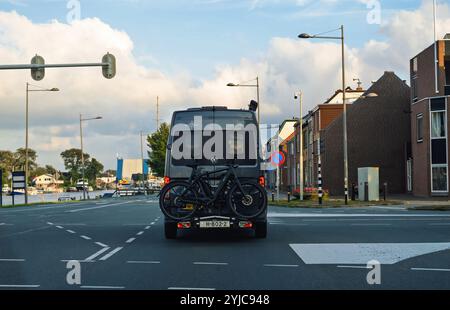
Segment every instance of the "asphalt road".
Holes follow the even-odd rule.
[[[63,290],[124,289],[215,289],[232,290],[289,289],[450,289],[450,212],[407,211],[401,207],[378,207],[351,209],[288,209],[271,207],[269,213],[269,231],[267,240],[253,239],[251,233],[215,231],[201,232],[182,232],[177,240],[165,240],[163,232],[163,219],[155,196],[138,198],[0,210],[0,289],[59,289]],[[78,260],[81,264],[81,285],[69,285],[65,279],[69,270],[66,265],[69,260]],[[366,266],[371,259],[380,262],[381,284],[368,285],[367,276],[372,270]]]

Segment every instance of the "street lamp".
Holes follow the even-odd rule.
[[[85,177],[85,164],[84,160],[83,141],[83,130],[82,123],[87,121],[96,120],[100,120],[104,118],[100,116],[93,118],[89,118],[83,119],[82,114],[80,114],[80,134],[81,150],[82,170],[83,196],[83,200],[87,199],[86,198],[86,194]]]
[[[339,40],[341,41],[342,63],[342,81],[343,103],[343,142],[344,164],[344,186],[345,204],[348,204],[348,154],[347,131],[347,117],[346,94],[346,86],[345,63],[345,53],[344,30],[343,24],[340,28],[329,31],[315,35],[311,35],[304,33],[297,36],[302,39],[324,39]],[[341,32],[341,36],[323,36],[323,34],[329,34],[327,33],[338,31],[339,29]]]
[[[299,173],[300,181],[299,188],[300,200],[303,201],[304,199],[303,191],[304,187],[303,172],[304,168],[303,167],[303,128],[302,130],[303,124],[303,92],[301,91],[296,94],[295,93],[294,99],[299,99],[300,107],[299,129],[299,144],[300,154]],[[296,179],[295,182],[296,184]]]
[[[28,158],[29,144],[29,137],[28,133],[29,129],[29,92],[57,92],[60,90],[57,88],[46,89],[35,85],[29,84],[27,81],[26,86],[26,119],[25,150],[25,203],[27,206],[28,202],[28,198],[27,187],[29,172],[29,162]],[[30,86],[34,87],[39,89],[30,89]]]
[[[230,87],[255,87],[257,90],[258,111],[258,124],[260,124],[260,106],[261,108],[260,99],[260,94],[259,77],[256,77],[255,79],[245,82],[237,84],[233,83],[228,83],[227,86]],[[251,81],[256,81],[256,84],[246,84],[249,82],[253,82]]]

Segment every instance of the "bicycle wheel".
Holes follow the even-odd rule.
[[[191,189],[189,183],[179,181],[181,182],[174,182],[169,184],[162,189],[160,196],[160,208],[166,217],[170,218],[174,220],[178,221],[190,218],[197,210],[197,193]]]
[[[241,182],[243,192],[236,183],[229,193],[228,198],[228,205],[237,216],[249,219],[257,217],[266,211],[267,205],[267,195],[265,189],[260,186],[259,184],[247,181],[248,182]]]

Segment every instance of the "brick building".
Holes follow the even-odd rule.
[[[348,138],[349,185],[358,183],[358,167],[380,167],[380,183],[388,182],[390,193],[407,193],[407,172],[406,165],[409,153],[411,135],[409,109],[410,105],[410,87],[392,72],[385,72],[383,76],[368,89],[363,97],[359,99],[349,106],[347,112]],[[322,169],[324,188],[329,190],[331,195],[344,195],[343,131],[343,119],[342,114],[321,131],[321,136],[323,145],[321,149],[322,163]],[[378,97],[371,97],[366,95],[375,93]]]
[[[412,157],[410,161],[413,194],[417,196],[449,196],[448,163],[449,148],[448,143],[448,127],[449,123],[448,106],[450,94],[450,34],[443,39],[438,41],[420,53],[410,61],[411,83],[411,97]]]

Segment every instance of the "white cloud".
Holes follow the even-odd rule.
[[[161,97],[162,118],[169,121],[172,111],[192,106],[221,105],[243,109],[256,96],[254,88],[226,88],[228,82],[248,81],[258,75],[261,80],[261,109],[263,120],[272,123],[297,115],[298,107],[293,98],[294,92],[301,89],[305,92],[305,111],[322,102],[340,86],[340,46],[337,42],[298,40],[287,38],[272,38],[267,51],[258,59],[242,59],[238,65],[217,65],[214,79],[202,80],[194,77],[187,71],[171,76],[139,64],[146,61],[150,65],[158,61],[153,55],[134,57],[133,41],[125,32],[115,29],[98,19],[84,19],[69,25],[55,21],[41,24],[33,23],[25,17],[13,12],[0,12],[0,60],[6,64],[28,62],[36,52],[46,58],[47,63],[84,62],[98,62],[104,53],[110,52],[116,55],[118,67],[117,78],[108,81],[102,77],[100,68],[75,69],[47,69],[45,81],[32,83],[47,87],[58,87],[62,91],[58,93],[30,93],[30,123],[31,129],[30,146],[38,150],[41,164],[49,162],[60,167],[59,153],[69,147],[79,147],[78,113],[95,116],[102,115],[104,120],[86,124],[86,151],[106,164],[108,168],[113,167],[116,153],[128,157],[139,157],[139,130],[155,130],[155,96]],[[409,59],[432,43],[432,8],[427,0],[415,11],[399,11],[391,16],[380,28],[386,39],[382,41],[370,40],[360,49],[346,47],[348,85],[354,77],[362,78],[366,86],[386,70],[394,70],[400,75],[407,79]],[[12,149],[24,146],[24,114],[25,82],[30,80],[30,72],[26,71],[0,71],[0,149]],[[450,30],[450,9],[448,4],[439,4],[439,36]]]

